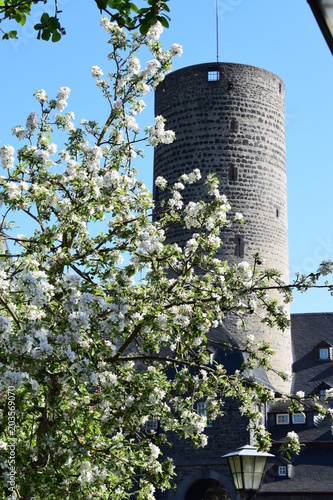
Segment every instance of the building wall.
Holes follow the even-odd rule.
[[[199,168],[202,174],[202,181],[184,192],[184,201],[208,199],[203,183],[209,173],[216,173],[220,182],[222,192],[227,195],[232,204],[232,212],[243,212],[245,226],[224,230],[223,239],[224,243],[219,252],[219,258],[227,259],[231,265],[246,259],[250,264],[256,251],[260,253],[266,267],[279,268],[287,282],[289,278],[288,261],[286,169],[285,158],[284,103],[284,84],[276,75],[262,69],[244,65],[224,63],[209,63],[189,67],[170,73],[155,91],[155,114],[166,117],[166,127],[175,130],[177,140],[171,145],[156,148],[154,164],[154,178],[161,175],[172,185],[183,174]],[[272,331],[251,316],[251,330],[258,339],[269,340],[276,353],[273,366],[280,370],[291,371],[290,331],[280,332]],[[182,227],[173,227],[168,233],[168,242],[184,243],[186,235]],[[280,390],[289,390],[289,384],[272,375],[271,382]],[[155,188],[154,193],[155,201],[158,208],[163,195]],[[220,72],[218,80],[208,81],[208,73],[213,78],[216,70]],[[230,332],[236,329],[231,318],[228,325]]]
[[[251,441],[251,435],[247,428],[248,422],[247,418],[240,415],[238,405],[232,400],[225,401],[225,416],[214,421],[211,427],[206,427],[206,433],[208,437],[208,444],[203,448],[194,449],[189,440],[182,439],[178,438],[173,435],[167,436],[172,444],[172,448],[166,447],[163,451],[164,456],[171,456],[176,466],[177,475],[174,485],[176,489],[163,492],[158,492],[155,497],[159,500],[184,500],[189,488],[199,481],[205,479],[213,479],[219,482],[225,489],[228,495],[231,500],[237,500],[238,498],[227,464],[227,460],[222,456]]]

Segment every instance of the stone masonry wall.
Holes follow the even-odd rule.
[[[233,400],[225,400],[225,416],[217,419],[208,427],[205,429],[208,439],[207,445],[203,448],[194,449],[189,440],[181,439],[173,435],[168,436],[172,444],[172,448],[166,447],[163,450],[164,457],[171,456],[176,467],[177,476],[175,482],[176,489],[163,492],[157,492],[155,497],[159,500],[184,500],[186,491],[200,479],[215,478],[226,489],[231,500],[235,500],[237,495],[227,464],[227,460],[221,456],[230,452],[243,445],[251,442],[251,438],[249,430],[247,429],[248,421],[246,417],[240,415],[238,406]]]
[[[279,77],[263,69],[244,65],[225,63],[208,63],[185,68],[169,74],[156,90],[155,99],[155,114],[166,117],[166,127],[175,130],[177,140],[171,145],[160,145],[155,151],[154,178],[163,175],[171,185],[183,174],[199,167],[202,175],[202,182],[188,188],[184,193],[184,201],[208,199],[202,184],[209,173],[216,173],[220,182],[221,190],[232,203],[232,212],[242,212],[244,216],[244,225],[225,230],[222,236],[224,243],[219,252],[219,258],[228,260],[231,265],[246,259],[251,264],[254,253],[259,252],[264,261],[265,266],[279,269],[287,282],[289,278],[288,260],[287,205],[284,117],[284,85]],[[258,339],[268,340],[276,352],[273,365],[278,370],[290,371],[291,361],[290,330],[283,333],[266,328],[259,320],[251,319],[250,329]],[[176,227],[169,231],[168,240],[183,245],[186,234],[182,228]],[[287,390],[290,386],[273,375],[269,378],[276,388]],[[162,195],[155,187],[154,195],[157,208],[161,201]],[[220,79],[215,79],[218,71]],[[229,329],[235,328],[231,323]]]

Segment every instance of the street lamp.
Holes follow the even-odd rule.
[[[326,41],[333,55],[333,0],[307,0],[311,8],[319,26]]]
[[[255,447],[249,445],[245,445],[230,453],[223,456],[223,458],[227,458],[228,463],[235,487],[244,498],[249,499],[253,497],[260,488],[264,474],[266,462],[268,457],[272,457],[275,455],[263,452],[258,452]]]

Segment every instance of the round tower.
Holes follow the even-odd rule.
[[[259,252],[266,267],[274,267],[281,271],[286,282],[289,278],[288,255],[286,168],[284,113],[284,84],[279,77],[265,70],[247,65],[224,63],[206,63],[181,69],[166,76],[165,80],[157,87],[155,95],[155,115],[163,115],[166,119],[166,128],[174,130],[177,138],[172,145],[156,147],[154,162],[154,179],[159,176],[166,177],[170,186],[183,174],[199,167],[202,177],[202,183],[196,184],[184,192],[184,202],[206,199],[203,183],[208,174],[214,173],[218,176],[221,191],[230,200],[233,212],[241,212],[244,217],[244,225],[224,230],[219,255],[220,259],[226,259],[232,264],[245,260],[252,264],[254,253]],[[274,369],[290,372],[291,367],[290,329],[283,333],[267,327],[257,319],[251,317],[249,326],[257,339],[269,341],[276,353],[273,360]],[[184,232],[178,228],[172,228],[168,233],[168,241],[176,241],[181,245],[184,241]],[[274,386],[281,390],[288,390],[290,385],[272,374],[270,379]],[[161,195],[158,189],[154,188],[155,203],[159,205]],[[227,326],[231,332],[233,328],[232,323]]]

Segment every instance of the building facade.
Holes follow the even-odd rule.
[[[245,260],[250,263],[258,251],[266,266],[279,269],[286,282],[289,282],[288,253],[287,205],[284,111],[284,85],[279,77],[265,70],[245,65],[225,63],[207,63],[184,68],[169,74],[155,91],[155,115],[162,115],[166,120],[166,128],[174,130],[177,140],[171,145],[157,147],[154,160],[154,180],[159,176],[166,178],[170,186],[176,183],[181,175],[199,167],[202,177],[201,182],[184,191],[183,202],[209,200],[203,185],[207,175],[216,173],[221,189],[231,203],[233,212],[242,212],[245,225],[238,229],[225,228],[222,235],[223,244],[217,256],[233,265]],[[173,446],[171,453],[176,466],[177,476],[174,489],[157,495],[159,500],[235,500],[240,498],[235,490],[223,455],[251,441],[246,418],[240,416],[237,405],[229,401],[226,416],[207,426],[208,444],[204,449],[195,450],[186,441],[170,436]],[[279,455],[278,447],[274,448],[275,458],[270,462],[265,484],[257,495],[263,498],[317,498],[310,492],[308,467],[313,465],[312,457],[316,457],[317,464],[328,463],[318,468],[317,481],[313,489],[325,498],[333,498],[333,485],[330,490],[323,478],[333,463],[332,434],[328,422],[321,422],[314,406],[309,405],[304,417],[290,415],[288,403],[284,402],[265,408],[264,415],[268,428],[277,444],[283,442],[289,430],[301,431],[301,438],[306,446],[299,456],[287,461]],[[290,372],[293,363],[294,376],[292,391],[304,390],[307,396],[317,394],[320,399],[333,381],[327,382],[325,369],[332,370],[333,314],[326,317],[325,336],[317,337],[318,322],[308,319],[314,326],[311,330],[303,322],[306,315],[293,315],[291,331],[287,329],[282,335],[267,327],[254,317],[249,320],[251,330],[257,339],[269,341],[276,353],[272,365],[278,370]],[[209,336],[221,342],[238,342],[234,318],[230,316],[225,323],[225,327],[212,331]],[[215,360],[224,364],[229,372],[240,368],[243,358],[238,354],[215,349]],[[288,384],[273,376],[268,380],[263,372],[256,372],[255,377],[277,391],[290,391]],[[184,244],[188,236],[182,227],[174,226],[167,232],[167,243]],[[163,195],[156,186],[154,192],[155,206],[159,209]],[[306,375],[310,357],[315,365]],[[314,339],[319,340],[315,346],[309,345]],[[288,423],[278,424],[284,417]],[[301,343],[305,335],[308,341]]]

